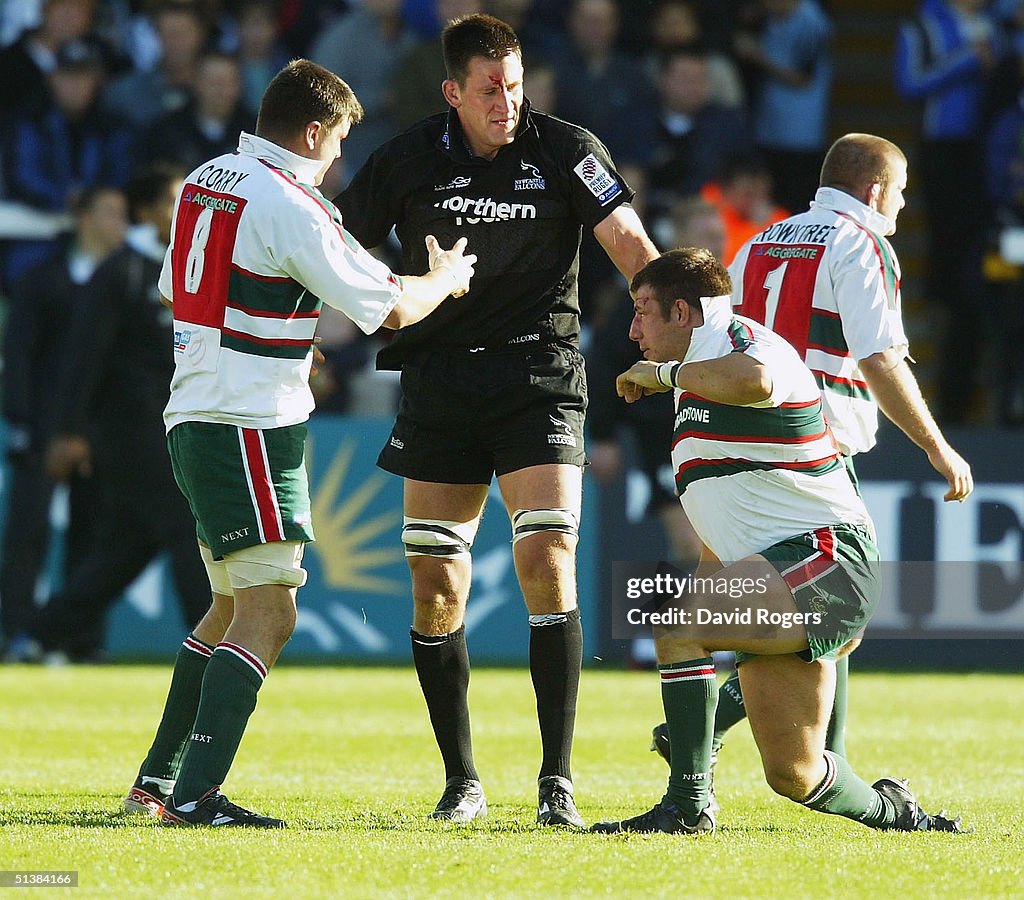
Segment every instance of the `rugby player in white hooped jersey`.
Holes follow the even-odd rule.
[[[718,625],[745,603],[730,593],[690,590],[655,634],[662,694],[672,749],[668,789],[660,802],[639,816],[592,826],[597,833],[654,832],[696,835],[714,832],[717,818],[709,796],[711,748],[717,696],[713,650],[735,650],[747,712],[769,785],[778,793],[815,810],[843,816],[877,829],[957,831],[959,821],[926,814],[903,782],[885,777],[870,785],[857,776],[843,757],[824,748],[834,688],[835,659],[868,621],[879,599],[878,556],[870,517],[851,480],[824,419],[818,383],[792,346],[758,323],[732,314],[729,274],[707,249],[672,250],[643,267],[631,281],[635,314],[629,331],[645,358],[617,378],[617,393],[631,403],[652,393],[673,390],[677,406],[671,455],[681,504],[703,543],[725,564],[713,580],[745,585],[750,624]]]
[[[823,393],[824,413],[856,485],[853,457],[875,446],[879,409],[926,453],[931,464],[949,486],[945,501],[964,501],[974,488],[970,466],[951,446],[932,417],[908,362],[908,342],[902,319],[899,262],[886,237],[894,233],[907,184],[907,158],[897,145],[877,135],[852,133],[839,138],[827,152],[821,170],[820,185],[810,209],[772,225],[743,245],[729,267],[735,311],[770,327],[796,348],[818,381]],[[746,716],[737,672],[720,687],[712,759],[716,759],[728,730]],[[826,738],[826,748],[844,757],[849,655],[837,660],[835,700]],[[671,758],[665,724],[654,727],[652,748]]]
[[[206,564],[213,593],[212,607],[179,650],[172,682],[156,737],[125,803],[127,810],[159,814],[164,825],[283,827],[285,822],[241,808],[220,792],[262,684],[295,626],[297,590],[307,577],[301,565],[304,543],[313,539],[304,451],[307,419],[314,405],[309,385],[315,330],[322,302],[340,310],[368,335],[383,325],[395,329],[417,322],[450,297],[467,293],[477,257],[464,254],[466,238],[443,251],[432,236],[426,236],[430,270],[423,276],[399,276],[368,253],[344,228],[339,211],[317,190],[352,126],[361,120],[364,110],[347,84],[332,72],[306,60],[294,60],[274,77],[263,96],[255,134],[241,133],[238,150],[200,166],[188,176],[176,205],[172,239],[160,278],[160,292],[174,312],[175,372],[164,416],[174,474],[195,515],[200,552]]]

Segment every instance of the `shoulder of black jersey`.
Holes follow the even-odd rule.
[[[438,145],[445,128],[447,113],[442,112],[421,120],[393,137],[378,147],[371,156],[379,161],[406,161],[419,155],[437,150]]]
[[[601,144],[600,140],[594,133],[583,127],[548,113],[530,110],[530,121],[542,140],[553,142],[561,142],[568,146],[582,146],[596,143]]]

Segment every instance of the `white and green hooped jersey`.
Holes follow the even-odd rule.
[[[884,234],[893,231],[893,222],[839,189],[820,188],[809,210],[770,226],[742,247],[730,267],[735,311],[769,327],[795,347],[817,379],[823,393],[825,416],[843,453],[854,454],[868,450],[875,445],[879,409],[869,393],[857,361],[893,347],[906,356],[908,344],[901,316],[899,264]]]
[[[700,537],[722,562],[734,562],[788,538],[833,524],[870,525],[870,516],[852,484],[823,414],[821,393],[814,377],[792,346],[765,327],[747,318],[732,315],[729,297],[704,298],[704,324],[695,329],[684,363],[716,359],[733,352],[743,352],[767,366],[772,378],[772,396],[748,407],[713,402],[692,393],[675,390],[675,416],[672,459],[680,501]]]
[[[314,333],[323,302],[341,311],[368,335],[379,328],[401,296],[402,280],[360,246],[343,228],[340,213],[312,184],[321,163],[295,155],[270,141],[242,132],[237,152],[223,155],[197,168],[187,178],[176,203],[172,236],[159,281],[161,293],[173,302],[175,371],[164,417],[167,430],[184,421],[217,422],[262,430],[305,422],[315,405],[308,385]]]

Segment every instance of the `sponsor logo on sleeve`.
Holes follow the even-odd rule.
[[[620,184],[591,152],[579,163],[575,166],[573,170],[602,206],[605,205],[621,193],[622,188]]]

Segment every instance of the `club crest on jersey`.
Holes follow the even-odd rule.
[[[457,176],[446,184],[439,184],[435,185],[434,190],[439,191],[451,190],[465,188],[471,184],[471,177],[463,176]]]
[[[519,163],[523,171],[529,173],[529,177],[515,180],[514,185],[514,190],[544,190],[546,186],[545,180],[536,166],[524,160]]]
[[[622,192],[622,188],[618,181],[612,176],[594,154],[590,153],[572,169],[597,199],[603,207]]]

